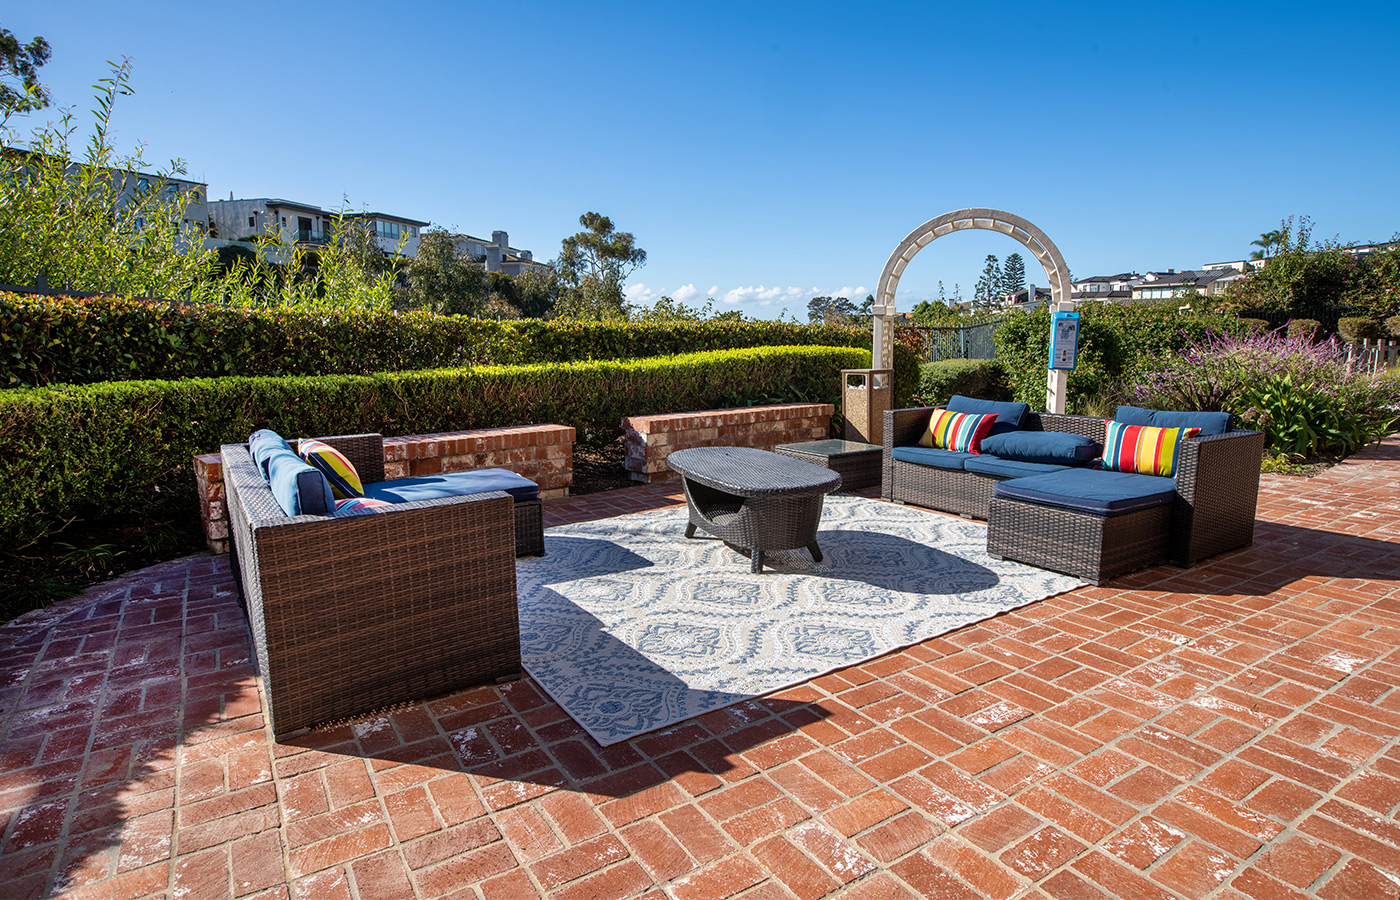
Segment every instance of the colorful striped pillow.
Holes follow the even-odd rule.
[[[997,418],[996,413],[980,415],[953,412],[940,408],[932,412],[928,426],[919,441],[920,446],[979,454],[981,451],[981,442],[989,433]]]
[[[1174,475],[1181,442],[1200,433],[1200,428],[1168,428],[1128,425],[1115,421],[1108,421],[1103,454],[1103,469],[1107,470],[1170,477]]]
[[[364,497],[354,497],[336,500],[334,516],[344,516],[368,509],[393,505],[392,503],[379,499]]]
[[[344,499],[362,496],[364,492],[362,482],[354,467],[346,457],[336,449],[321,441],[313,439],[302,439],[298,446],[298,454],[308,463],[322,472],[330,484],[335,498]]]

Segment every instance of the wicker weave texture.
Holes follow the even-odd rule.
[[[344,517],[285,516],[241,444],[222,447],[236,559],[273,732],[280,737],[313,725],[519,673],[519,629],[516,609],[514,503],[503,491],[401,504]]]
[[[847,453],[829,455],[805,451],[793,446],[780,445],[774,448],[774,452],[829,469],[840,475],[842,490],[853,491],[880,484],[882,464],[882,452],[877,446],[867,452]]]
[[[991,501],[987,549],[989,554],[1084,578],[1096,585],[1122,574],[1166,561],[1169,546],[1172,505],[1168,504],[1108,518],[1003,498],[995,498]]]

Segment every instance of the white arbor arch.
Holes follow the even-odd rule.
[[[1068,301],[1070,294],[1069,270],[1059,250],[1039,228],[1021,217],[1000,210],[985,208],[969,208],[946,213],[931,219],[909,233],[893,251],[882,272],[874,303],[873,364],[875,368],[893,368],[893,317],[896,312],[896,291],[899,280],[911,259],[933,240],[955,231],[973,229],[989,230],[1005,234],[1026,246],[1042,265],[1048,277],[1052,294],[1052,307],[1061,301]]]

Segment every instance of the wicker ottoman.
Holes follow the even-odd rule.
[[[1173,506],[1168,504],[1106,517],[1008,498],[993,497],[990,503],[987,544],[987,554],[1083,578],[1096,585],[1128,572],[1167,561],[1170,546]]]
[[[774,452],[830,469],[841,475],[842,490],[853,491],[880,484],[883,449],[881,445],[835,439],[778,445],[774,448]]]

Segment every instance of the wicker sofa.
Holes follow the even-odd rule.
[[[998,494],[998,484],[1014,485],[1030,475],[1001,475],[901,461],[892,456],[896,447],[915,445],[928,423],[931,407],[888,411],[885,415],[882,496],[886,499],[988,520],[988,553],[1079,576],[1096,584],[1136,569],[1165,562],[1188,568],[1203,559],[1252,543],[1264,435],[1258,431],[1229,431],[1184,440],[1166,501],[1119,513],[1086,512]],[[1028,412],[1020,422],[1020,430],[1078,434],[1102,444],[1107,426],[1103,418]],[[1119,475],[1086,471],[1079,480]]]
[[[231,565],[246,607],[273,735],[284,739],[312,726],[487,681],[514,678],[521,671],[515,573],[517,503],[503,491],[404,502],[345,516],[286,515],[244,444],[222,446],[230,535]],[[366,481],[383,480],[382,437],[376,434],[321,438],[347,456]]]

